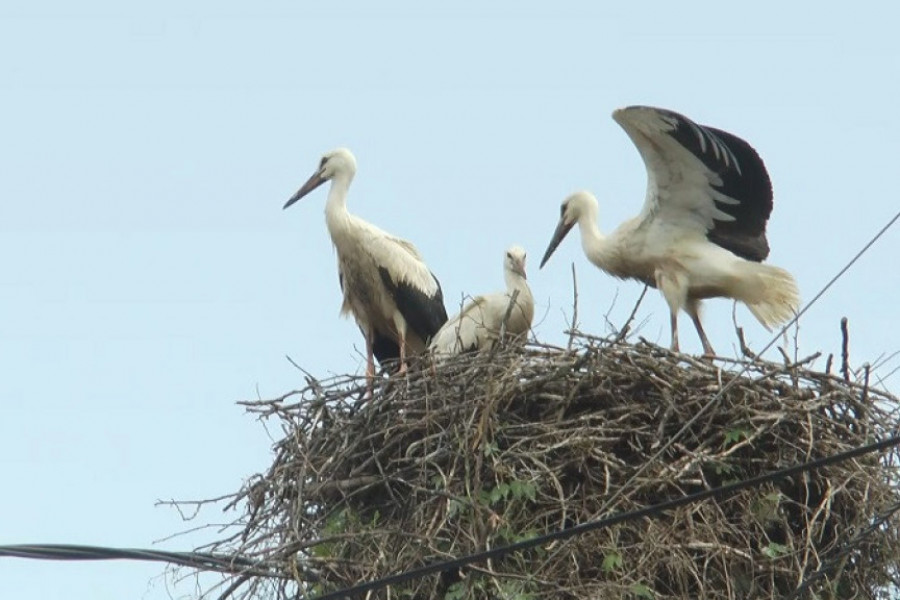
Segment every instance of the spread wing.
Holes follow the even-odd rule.
[[[748,143],[733,134],[711,127],[699,125],[678,113],[653,107],[633,106],[614,111],[613,117],[624,129],[640,152],[648,173],[648,183],[646,200],[639,218],[643,225],[653,220],[663,220],[668,224],[701,232],[712,242],[748,260],[763,261],[770,251],[764,230],[774,204],[771,183],[762,159]]]

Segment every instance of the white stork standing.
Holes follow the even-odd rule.
[[[436,357],[444,357],[472,351],[489,351],[498,339],[506,317],[505,333],[514,338],[524,338],[530,328],[534,313],[534,300],[527,281],[525,268],[526,254],[524,249],[518,246],[511,246],[504,255],[504,276],[507,288],[505,292],[478,296],[464,306],[461,312],[445,323],[431,341],[429,348]],[[514,293],[516,302],[511,305]]]
[[[440,283],[425,264],[417,249],[409,242],[392,236],[379,228],[349,213],[346,207],[347,192],[356,172],[356,159],[348,149],[340,148],[324,154],[318,168],[308,180],[285,204],[285,209],[330,179],[331,183],[325,210],[326,224],[337,253],[340,285],[343,293],[342,315],[352,314],[365,338],[367,362],[366,373],[370,391],[375,372],[373,356],[382,364],[388,360],[399,359],[399,373],[405,373],[407,366],[407,358],[410,354],[424,352],[428,341],[447,320]]]
[[[702,342],[705,355],[714,356],[714,352],[698,317],[702,298],[727,297],[742,301],[767,330],[788,320],[797,312],[799,301],[797,286],[791,274],[778,267],[761,264],[770,251],[764,230],[773,206],[771,183],[763,161],[747,142],[730,133],[696,123],[675,112],[652,107],[634,106],[616,110],[612,116],[625,130],[641,154],[649,175],[646,198],[639,216],[626,221],[608,236],[601,235],[597,225],[598,203],[592,194],[582,191],[571,195],[562,203],[561,218],[542,261],[541,268],[573,226],[578,222],[584,252],[592,263],[615,277],[637,279],[660,290],[671,311],[672,350],[679,351],[677,313],[682,308],[690,315]]]

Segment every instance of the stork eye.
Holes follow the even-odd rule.
[[[328,157],[325,157],[323,156],[320,161],[319,170],[323,169],[328,159]]]

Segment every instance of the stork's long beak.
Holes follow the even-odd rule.
[[[284,205],[283,209],[287,208],[321,185],[328,179],[322,177],[318,169],[289,200]]]
[[[567,223],[565,218],[561,218],[555,230],[552,238],[549,244],[540,264],[540,268],[542,268],[559,245],[575,224],[575,221]]]

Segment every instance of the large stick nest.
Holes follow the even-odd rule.
[[[248,403],[251,411],[280,421],[285,436],[275,446],[275,460],[268,472],[252,478],[230,505],[244,509],[239,532],[211,548],[239,552],[280,566],[279,577],[244,577],[242,593],[310,597],[434,562],[455,558],[620,512],[636,509],[854,448],[890,434],[897,427],[896,399],[844,378],[807,370],[801,363],[703,362],[647,344],[608,343],[584,336],[570,349],[531,346],[503,350],[489,357],[471,356],[381,382],[369,400],[358,377],[319,382],[307,376],[307,387],[276,400]],[[371,593],[377,598],[704,598],[879,598],[895,590],[899,553],[897,455],[891,450],[774,481],[719,500],[713,499],[416,580]],[[740,370],[744,373],[721,393]]]

